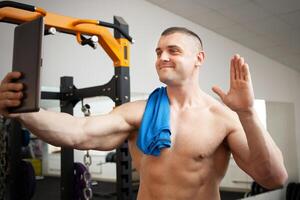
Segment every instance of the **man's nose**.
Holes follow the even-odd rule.
[[[169,55],[167,52],[162,52],[160,58],[162,61],[169,61],[170,60]]]

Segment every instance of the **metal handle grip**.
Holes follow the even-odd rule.
[[[34,12],[35,10],[35,6],[30,5],[16,2],[12,1],[1,1],[0,4],[0,8],[6,7],[10,7],[17,8],[25,10]]]

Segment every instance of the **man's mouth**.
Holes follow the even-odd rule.
[[[159,69],[171,68],[175,68],[174,67],[173,65],[162,65],[158,67],[160,68]]]

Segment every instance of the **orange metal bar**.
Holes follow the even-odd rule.
[[[28,21],[30,21],[43,14],[46,28],[55,27],[57,31],[69,33],[76,35],[77,33],[87,35],[96,35],[99,39],[99,43],[113,61],[115,67],[121,66],[124,67],[129,67],[129,52],[130,46],[129,42],[125,39],[118,39],[114,38],[109,30],[105,27],[101,26],[97,24],[97,20],[89,20],[81,19],[60,15],[53,13],[47,12],[40,8],[36,8],[36,12],[32,12],[16,8],[8,7],[4,7],[0,9],[0,21],[2,21],[19,24]]]

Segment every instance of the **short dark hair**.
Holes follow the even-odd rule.
[[[197,34],[190,30],[184,27],[172,27],[168,28],[162,32],[161,36],[165,36],[175,33],[181,33],[194,37],[199,40],[202,50],[203,48],[203,44],[201,39]]]

